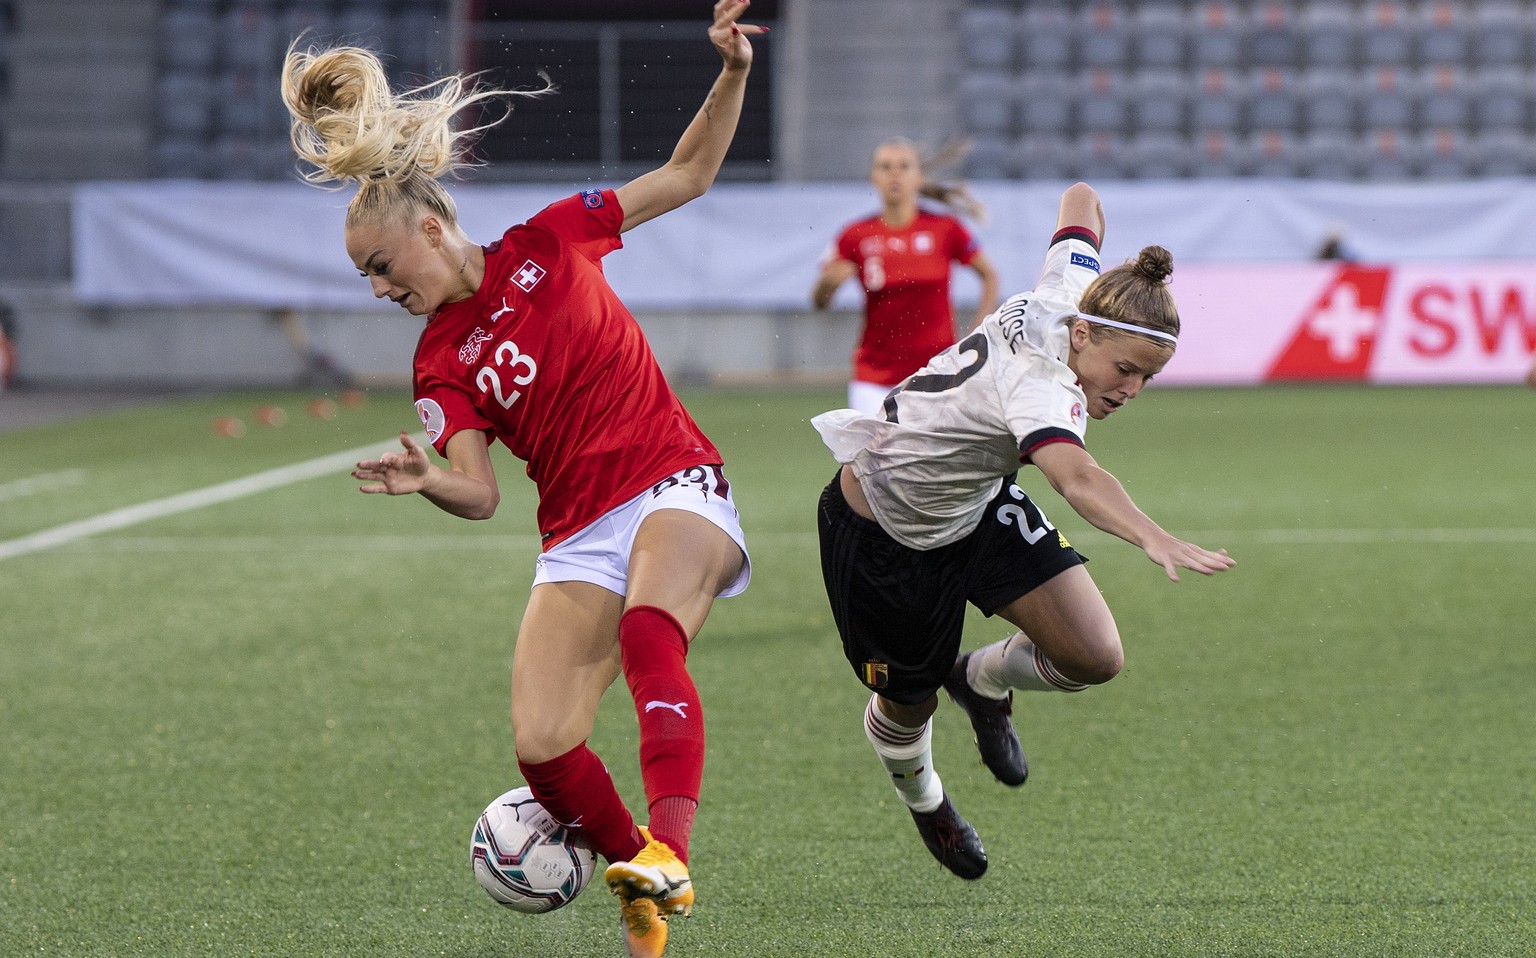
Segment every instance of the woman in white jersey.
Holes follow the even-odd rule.
[[[1147,246],[1134,261],[1098,275],[1104,216],[1095,190],[1079,182],[1064,193],[1042,276],[1036,288],[1009,299],[968,337],[936,356],[888,397],[879,416],[837,409],[812,420],[842,468],[821,495],[818,514],[825,585],[848,660],[873,695],[865,711],[865,731],[933,856],[961,878],[980,878],[988,863],[980,839],[951,803],[932,764],[930,722],[941,686],[970,717],[984,763],[1005,784],[1022,785],[1028,767],[1010,720],[1012,689],[1078,691],[1117,675],[1124,657],[1114,618],[1079,556],[1014,481],[1019,464],[1034,464],[1076,512],[1095,526],[1137,545],[1176,582],[1179,567],[1207,574],[1226,570],[1235,560],[1169,535],[1137,507],[1116,479],[1096,464],[1083,445],[1087,418],[1104,419],[1134,398],[1171,358],[1180,322],[1165,282],[1173,267],[1170,253]],[[966,601],[1020,629],[1003,641],[966,655],[959,655]]]

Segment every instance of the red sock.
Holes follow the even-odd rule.
[[[692,808],[697,806],[703,772],[705,741],[703,716],[696,689],[686,669],[687,635],[674,616],[654,606],[635,606],[624,613],[619,623],[619,637],[625,678],[635,702],[639,720],[641,772],[650,809],[662,812],[649,826],[653,837],[668,844],[685,862],[692,823]],[[670,801],[676,798],[686,799],[684,803]]]
[[[535,797],[556,820],[580,832],[588,841],[596,853],[611,862],[631,860],[644,845],[633,819],[620,797],[606,768],[598,757],[583,743],[561,755],[542,763],[527,763],[519,759],[519,767]]]

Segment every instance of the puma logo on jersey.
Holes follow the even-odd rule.
[[[502,300],[502,308],[495,311],[491,314],[489,318],[492,323],[497,322],[502,315],[515,311],[516,306],[508,305],[504,297]]]
[[[647,713],[658,708],[664,708],[675,712],[681,717],[685,719],[687,718],[684,708],[690,703],[682,702],[674,704],[655,700],[646,703],[643,710]]]

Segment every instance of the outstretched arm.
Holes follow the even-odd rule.
[[[819,310],[827,308],[830,304],[836,291],[842,284],[856,275],[858,267],[854,262],[838,257],[834,254],[824,264],[812,292],[812,302],[815,309]]]
[[[402,430],[400,441],[405,452],[382,454],[379,459],[359,462],[352,473],[354,478],[368,482],[359,491],[369,494],[405,495],[418,492],[443,511],[468,519],[490,519],[499,504],[499,492],[485,435],[477,430],[462,430],[449,437],[446,447],[450,468],[445,470],[431,462],[426,451]]]
[[[1229,569],[1234,563],[1225,550],[1211,551],[1172,536],[1138,508],[1118,480],[1100,466],[1084,448],[1070,442],[1057,442],[1038,447],[1031,455],[1031,460],[1078,514],[1098,528],[1142,548],[1150,560],[1162,566],[1172,581],[1180,580],[1176,570],[1181,567],[1208,575]]]
[[[766,33],[765,27],[737,23],[751,0],[718,0],[714,8],[714,21],[708,35],[725,63],[702,107],[680,139],[670,160],[664,166],[642,175],[615,191],[625,215],[620,232],[626,231],[701,196],[714,181],[736,130],[753,53],[748,36]]]
[[[979,327],[983,320],[996,309],[999,286],[999,277],[995,268],[983,253],[978,251],[967,265],[976,272],[982,283],[982,288],[978,305],[971,329]]]
[[[1102,206],[1097,192],[1086,183],[1078,182],[1067,189],[1062,196],[1059,207],[1057,230],[1075,226],[1092,230],[1098,239],[1101,247],[1104,241],[1105,221]]]

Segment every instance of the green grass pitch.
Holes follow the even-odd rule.
[[[946,701],[936,717],[936,768],[987,844],[992,870],[976,884],[953,879],[929,858],[860,731],[865,694],[842,659],[819,582],[813,503],[834,468],[806,420],[837,402],[837,391],[690,391],[686,400],[726,454],[756,566],[749,593],[718,604],[690,659],[707,711],[711,753],[692,853],[699,907],[673,930],[670,956],[1528,956],[1536,953],[1536,421],[1531,394],[1513,388],[1153,390],[1089,434],[1090,450],[1166,528],[1239,558],[1231,573],[1172,584],[1134,548],[1094,532],[1027,470],[1023,483],[1085,554],[1122,627],[1128,666],[1116,681],[1077,696],[1021,694],[1015,708],[1033,775],[1019,791],[996,784],[978,763],[964,718]],[[470,825],[485,803],[518,780],[505,713],[511,646],[536,554],[530,484],[501,456],[502,514],[486,524],[455,520],[420,500],[359,496],[344,471],[0,561],[0,956],[544,957],[621,955],[616,906],[599,886],[551,916],[521,916],[496,907],[473,881],[466,854]],[[139,503],[386,439],[415,422],[404,394],[379,393],[330,419],[307,417],[302,396],[233,393],[0,435],[0,543]],[[632,707],[621,687],[605,701],[594,740],[634,809],[641,809]],[[251,410],[274,401],[290,410],[284,427],[254,425]],[[1006,629],[975,614],[966,647],[989,643]],[[215,436],[214,416],[245,418],[245,437]]]

